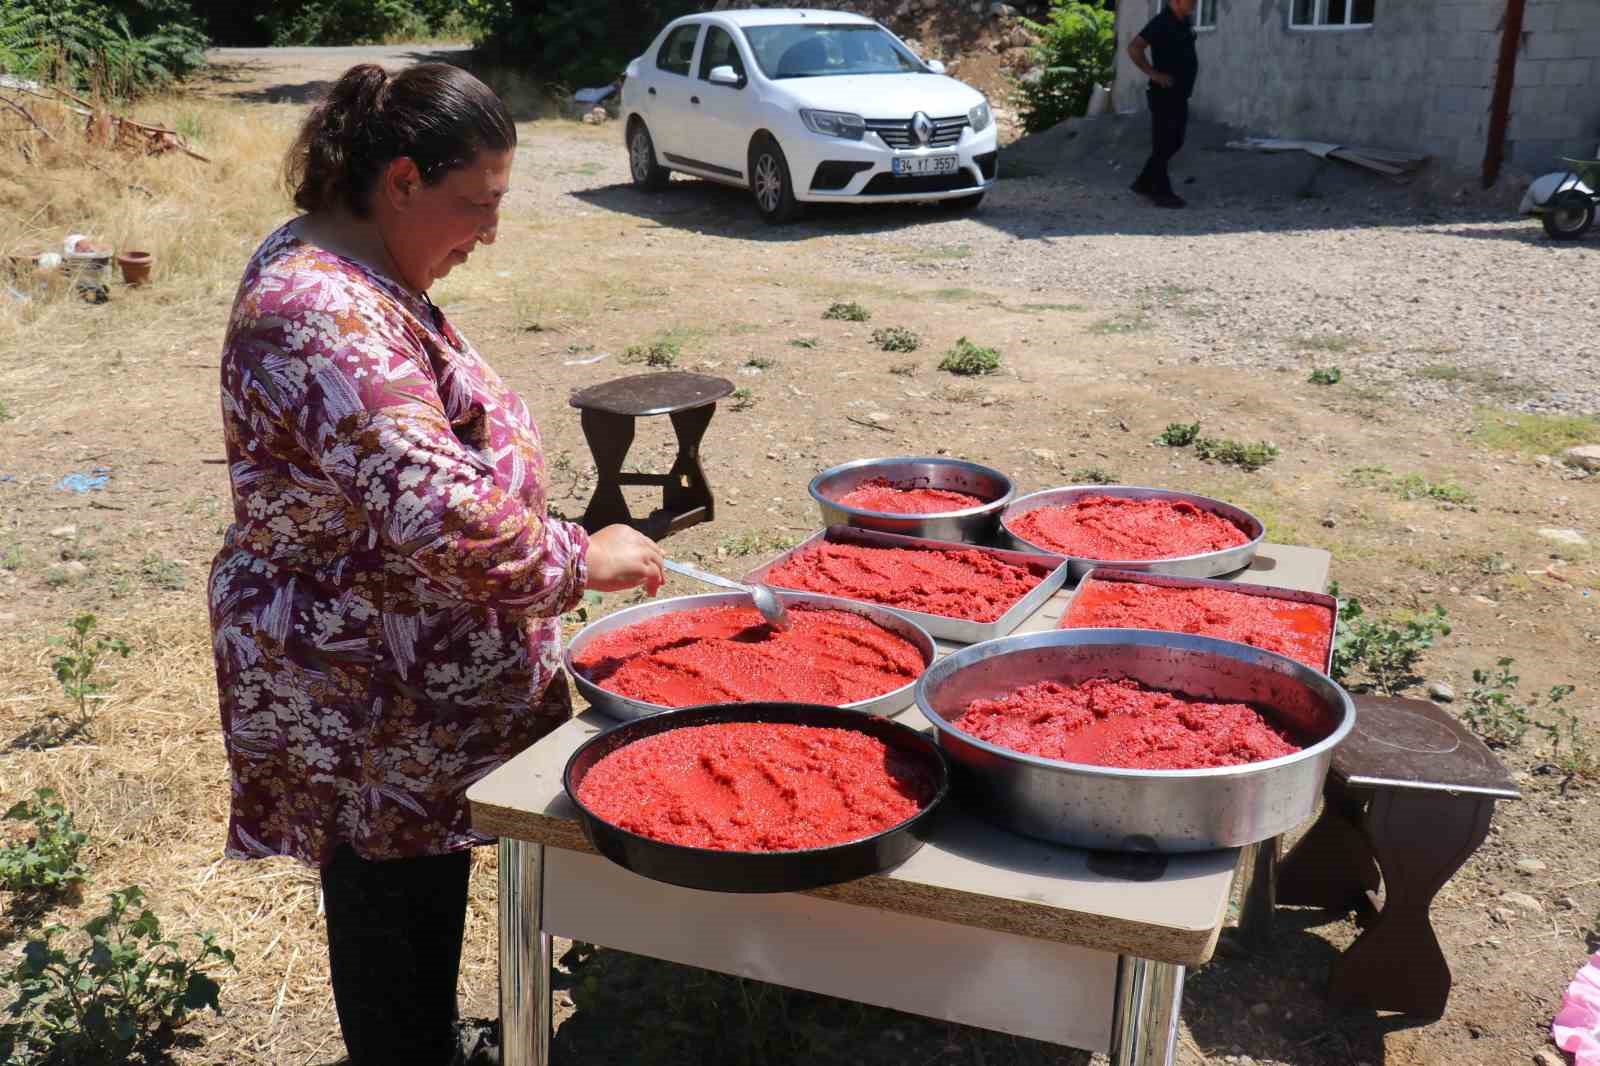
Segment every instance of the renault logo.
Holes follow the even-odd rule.
[[[928,145],[935,129],[933,123],[925,113],[919,111],[911,118],[911,129],[918,143],[924,146]]]

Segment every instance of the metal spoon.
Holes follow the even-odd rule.
[[[749,595],[768,625],[776,631],[787,631],[790,627],[790,621],[783,605],[777,596],[766,586],[738,582],[667,558],[663,564],[670,571],[692,579],[715,586],[743,592]]]

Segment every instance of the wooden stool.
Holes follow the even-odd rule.
[[[1434,1018],[1443,1015],[1453,978],[1430,922],[1429,909],[1435,895],[1485,839],[1496,800],[1521,798],[1504,766],[1467,728],[1439,707],[1422,700],[1356,696],[1357,726],[1333,755],[1323,813],[1309,832],[1279,865],[1276,887],[1277,903],[1372,911],[1371,893],[1384,886],[1384,903],[1358,938],[1331,966],[1328,997],[1332,1003]]]
[[[733,392],[734,384],[722,378],[683,372],[663,372],[638,375],[609,381],[575,392],[568,402],[581,412],[581,425],[597,467],[598,483],[580,523],[591,533],[611,524],[627,524],[657,540],[693,525],[714,519],[714,500],[699,458],[699,447],[719,399]],[[669,415],[678,441],[678,454],[667,474],[625,474],[621,470],[634,437],[636,417]],[[644,485],[663,488],[663,506],[641,520],[632,517],[621,488]]]

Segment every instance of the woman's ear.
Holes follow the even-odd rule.
[[[396,211],[404,211],[409,208],[422,188],[422,174],[413,159],[403,156],[393,160],[386,166],[380,181],[379,193]]]

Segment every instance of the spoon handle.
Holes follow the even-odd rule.
[[[683,576],[709,584],[738,591],[747,591],[746,585],[671,559],[665,559],[664,564],[667,569]]]

